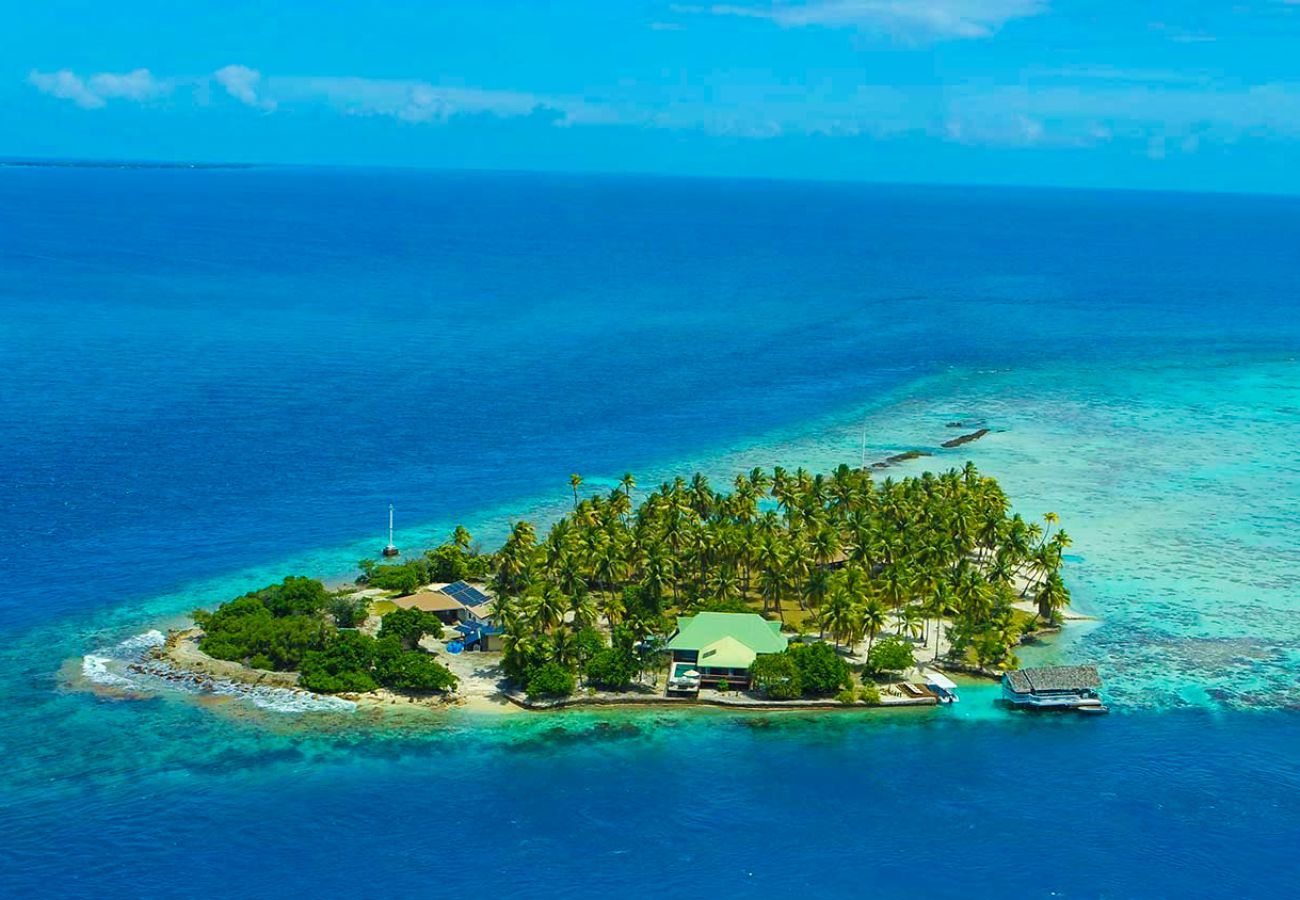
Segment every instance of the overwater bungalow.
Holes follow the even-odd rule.
[[[781,623],[767,620],[756,614],[704,612],[688,617],[678,617],[676,630],[666,645],[672,657],[668,686],[669,693],[696,693],[702,685],[716,686],[723,682],[733,687],[747,687],[750,682],[750,668],[759,654],[783,652],[789,641],[780,633]]]
[[[1002,678],[1002,697],[1004,702],[1015,708],[1034,709],[1070,709],[1089,712],[1105,712],[1106,708],[1097,693],[1102,684],[1096,667],[1084,665],[1029,668],[1007,672]]]

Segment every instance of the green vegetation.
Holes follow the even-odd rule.
[[[370,604],[367,598],[347,595],[340,595],[331,599],[328,605],[328,610],[339,628],[355,628],[362,624],[370,611]]]
[[[609,690],[626,690],[639,675],[642,668],[634,649],[634,641],[631,633],[624,629],[620,629],[615,632],[611,646],[600,649],[590,656],[583,668],[584,675],[588,683]],[[588,630],[598,636],[599,632]]]
[[[758,656],[750,669],[751,680],[756,687],[773,700],[792,700],[803,696],[801,676],[792,654],[787,651],[779,654],[767,654]]]
[[[326,693],[354,692],[361,693],[375,690],[379,685],[372,674],[376,655],[375,639],[357,632],[344,632],[336,636],[325,648],[307,653],[301,664],[299,684],[309,690]]]
[[[456,677],[426,652],[404,648],[395,636],[378,639],[356,632],[342,632],[335,636],[323,650],[310,652],[303,660],[299,682],[305,688],[322,693],[369,692],[381,686],[399,690],[422,691],[446,691],[454,688],[457,683]]]
[[[422,692],[453,690],[459,681],[447,668],[438,663],[432,655],[422,651],[404,649],[397,641],[390,639],[381,639],[376,642],[374,676],[379,684],[392,689]]]
[[[1009,512],[1009,502],[997,483],[968,464],[960,470],[875,483],[870,471],[841,466],[828,475],[758,469],[737,476],[729,492],[715,491],[703,474],[662,484],[635,506],[631,499],[636,480],[627,474],[610,493],[582,498],[580,476],[570,477],[574,511],[555,522],[542,540],[531,522],[516,522],[503,547],[490,557],[475,557],[491,570],[498,620],[504,627],[507,676],[524,685],[531,670],[550,661],[579,674],[584,660],[570,650],[576,632],[599,621],[627,629],[636,641],[672,630],[668,612],[753,611],[794,623],[811,623],[838,646],[874,648],[878,635],[896,630],[926,644],[946,627],[956,655],[991,664],[1007,661],[1023,630],[1011,607],[1018,596],[1038,601],[1040,619],[1052,620],[1069,599],[1058,572],[1069,537],[1057,530],[1055,514],[1045,515],[1046,529]],[[798,689],[834,694],[840,684],[820,678]],[[792,690],[776,672],[768,692]],[[880,659],[893,663],[894,645]]]
[[[784,652],[790,654],[798,671],[803,696],[816,696],[832,694],[852,684],[852,676],[848,665],[830,645],[823,643],[794,644]]]
[[[443,624],[434,614],[415,609],[397,609],[382,617],[378,638],[382,639],[393,638],[405,649],[414,649],[422,638],[428,635],[442,635]]]
[[[821,643],[793,644],[782,653],[758,655],[750,670],[755,686],[772,699],[781,700],[832,695],[852,687],[852,676],[848,664],[829,644]]]
[[[198,646],[208,655],[258,668],[300,672],[299,684],[306,689],[327,693],[374,691],[378,686],[417,691],[444,691],[455,687],[456,677],[427,653],[411,649],[430,625],[419,611],[399,611],[389,614],[416,613],[400,617],[379,639],[354,631],[339,631],[330,618],[347,628],[364,618],[365,603],[360,598],[332,597],[319,581],[291,576],[282,582],[229,601],[211,612],[196,609],[194,617],[204,633]],[[436,617],[429,616],[440,630]]]
[[[282,582],[242,596],[222,605],[215,611],[196,610],[193,617],[204,632],[199,648],[214,658],[239,662],[256,668],[288,671],[297,669],[306,654],[323,648],[333,629],[325,620],[323,612],[331,597],[320,582],[305,578],[289,577]]]
[[[480,554],[474,547],[471,535],[463,526],[458,526],[449,541],[412,559],[393,564],[381,564],[369,559],[361,560],[358,567],[363,571],[360,582],[372,587],[407,594],[424,585],[437,582],[448,583],[468,579],[481,579],[487,577],[493,565],[491,556]]]
[[[526,693],[529,699],[556,697],[564,697],[572,694],[575,688],[575,679],[571,669],[556,660],[541,665],[531,671],[526,684]]]
[[[901,673],[915,666],[914,652],[911,644],[897,637],[890,636],[877,643],[868,651],[866,669],[874,673]]]

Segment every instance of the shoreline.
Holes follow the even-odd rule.
[[[439,657],[459,678],[457,691],[444,695],[406,694],[382,688],[370,693],[320,694],[297,687],[298,673],[261,670],[209,656],[197,647],[202,630],[194,625],[169,631],[164,642],[150,650],[143,661],[130,664],[127,668],[172,683],[180,690],[202,694],[225,682],[256,688],[276,688],[318,700],[332,698],[349,703],[356,711],[390,709],[396,707],[429,712],[465,711],[501,715],[608,709],[630,710],[639,708],[649,710],[705,708],[754,713],[808,712],[859,712],[930,708],[942,705],[936,697],[913,697],[890,691],[890,685],[883,685],[880,703],[844,703],[829,697],[778,701],[736,693],[690,697],[667,696],[658,685],[641,691],[579,693],[560,698],[530,700],[520,689],[505,686],[500,679],[498,654],[474,652],[458,654],[439,653]],[[998,681],[1004,672],[952,661],[929,660],[922,667],[989,680]],[[1029,643],[1041,636],[1060,633],[1062,625],[1040,628],[1023,636],[1021,644]],[[1076,615],[1066,621],[1091,618]]]

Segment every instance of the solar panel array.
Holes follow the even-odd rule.
[[[442,593],[446,594],[466,606],[476,607],[489,601],[490,597],[478,589],[461,580],[440,589]]]

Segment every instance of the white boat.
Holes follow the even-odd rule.
[[[943,673],[928,670],[924,675],[926,685],[938,699],[940,703],[952,703],[961,702],[956,692],[956,684]]]

